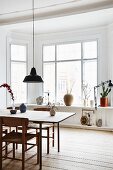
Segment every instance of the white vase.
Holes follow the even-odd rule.
[[[86,107],[88,106],[88,99],[84,99],[83,103],[85,108]]]
[[[90,100],[90,107],[94,107],[94,100]]]

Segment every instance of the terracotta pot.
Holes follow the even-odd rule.
[[[64,102],[66,106],[71,106],[73,101],[73,95],[71,94],[65,94],[64,97]]]
[[[108,98],[106,97],[102,98],[100,98],[100,106],[103,107],[107,107],[108,105]]]

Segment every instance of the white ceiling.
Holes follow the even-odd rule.
[[[34,0],[34,2],[35,8],[42,9],[50,7],[54,7],[54,9],[58,7],[59,8],[64,6],[64,5],[69,7],[70,6],[73,4],[77,6],[82,5],[82,6],[85,5],[91,5],[95,3],[106,2],[113,2],[110,0]],[[32,0],[9,0],[11,1],[7,0],[0,0],[0,14],[4,14],[13,13],[21,11],[24,11],[32,9]]]
[[[62,17],[60,17],[48,19],[37,21],[35,21],[35,33],[39,34],[55,32],[65,31],[74,30],[82,29],[91,27],[104,26],[108,25],[113,23],[113,8],[109,8],[111,9],[106,9],[93,12],[89,12],[80,14],[73,15]],[[20,23],[7,26],[1,26],[6,28],[12,32],[27,33],[32,33],[32,22],[26,22],[24,23]]]
[[[41,20],[43,19],[59,17],[63,16],[67,16],[81,13],[91,11],[113,7],[113,0],[35,0],[35,19]],[[0,25],[26,21],[31,21],[32,17],[32,0],[0,0]]]

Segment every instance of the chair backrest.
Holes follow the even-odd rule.
[[[19,106],[16,106],[15,109],[18,110],[19,110]],[[8,109],[13,109],[11,106],[9,107],[6,108]]]
[[[27,128],[28,124],[28,119],[26,118],[10,117],[0,117],[1,121],[0,122],[2,122],[3,125],[11,127],[24,126],[26,126]]]
[[[40,107],[38,108],[34,108],[34,111],[50,111],[50,107]]]

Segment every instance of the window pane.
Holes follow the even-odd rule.
[[[84,42],[83,45],[83,58],[97,58],[97,41],[94,41],[90,42]]]
[[[43,49],[43,60],[46,61],[54,61],[55,59],[55,46],[53,45],[51,46],[44,46]]]
[[[80,59],[81,57],[81,43],[77,43],[73,44],[69,44],[61,45],[57,45],[57,60],[67,60],[76,59]]]
[[[70,91],[73,95],[74,97],[74,101],[73,104],[80,104],[81,100],[81,65],[80,61],[77,61],[73,62],[66,62],[58,63],[57,66],[57,101],[63,101],[63,98],[64,96],[67,92],[67,90],[70,94]],[[72,89],[72,92],[71,91]]]
[[[26,89],[26,83],[23,83],[23,80],[26,75],[26,64],[24,63],[11,62],[11,82],[12,90],[14,94],[15,99],[15,103],[19,103],[26,102],[26,98],[27,94]]]
[[[16,45],[11,45],[11,60],[22,61],[26,61],[26,46]]]
[[[94,61],[90,60],[92,61],[84,61],[83,68],[83,79],[86,84],[88,83],[89,87],[91,88],[90,99],[94,99],[94,86],[98,85],[97,84],[97,60],[92,60]]]
[[[55,102],[55,65],[54,63],[45,63],[44,66],[44,94],[45,92],[44,97],[45,103],[48,103],[47,94],[47,92],[50,92],[50,97],[49,95],[50,101],[50,102],[54,102],[53,101]]]

